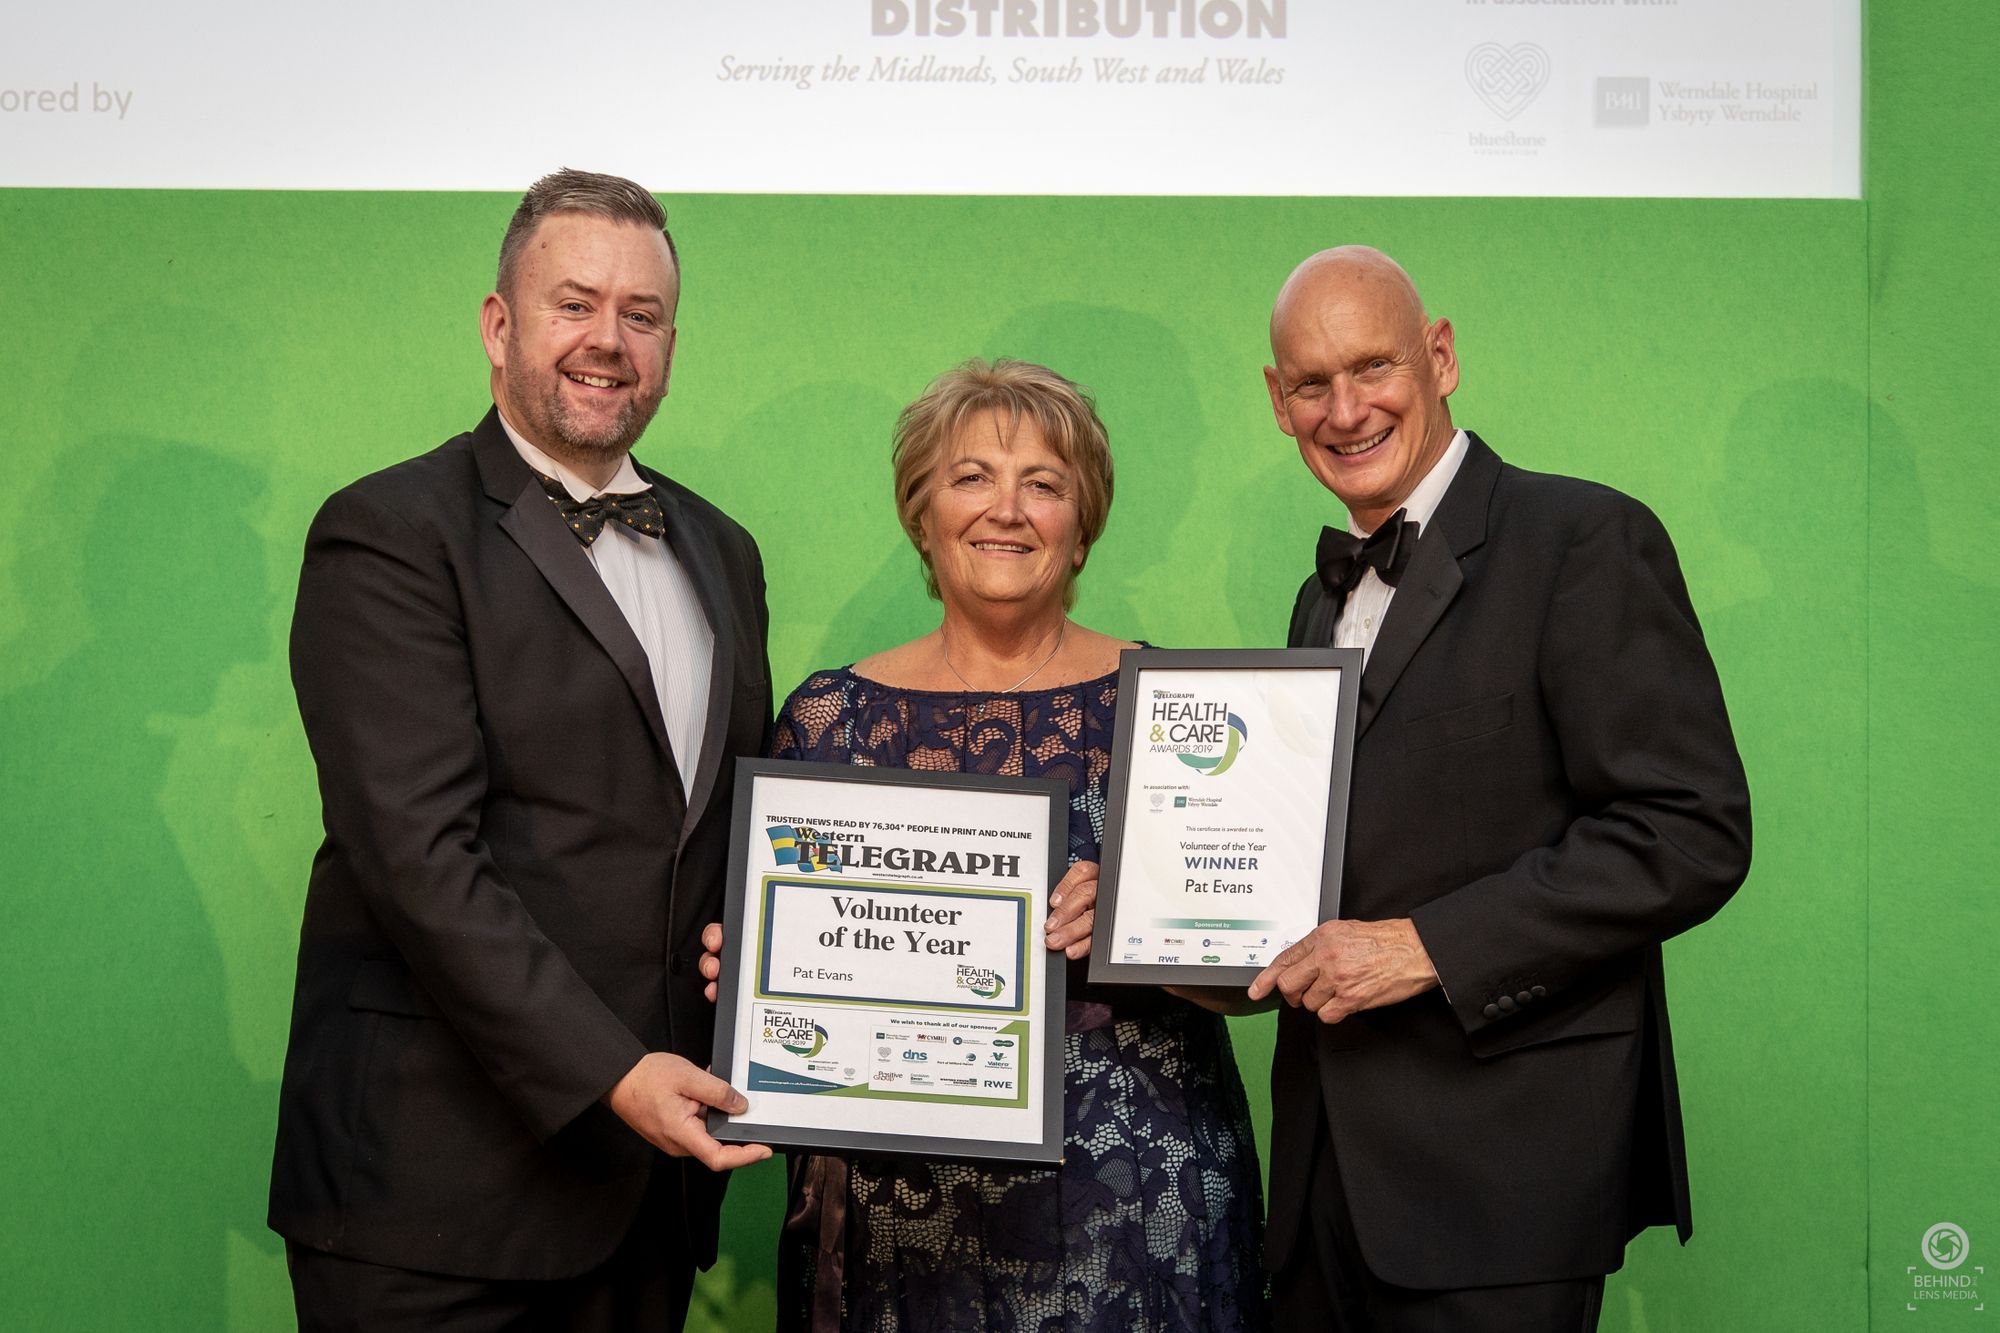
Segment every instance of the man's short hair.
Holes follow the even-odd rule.
[[[543,219],[565,213],[584,213],[615,221],[644,226],[658,231],[665,238],[677,280],[679,275],[678,254],[661,206],[652,195],[627,178],[565,168],[538,179],[528,190],[510,220],[499,253],[496,289],[503,298],[511,298],[511,285],[523,248]]]
[[[1086,553],[1103,532],[1111,504],[1114,478],[1108,436],[1089,393],[1055,371],[1035,363],[1005,358],[989,362],[975,358],[938,377],[901,413],[895,429],[892,459],[895,502],[900,522],[922,559],[928,594],[937,599],[939,591],[921,528],[939,463],[968,422],[990,411],[1009,424],[1032,418],[1050,449],[1074,473],[1080,545]],[[1064,593],[1066,606],[1074,604],[1076,571],[1071,571]]]

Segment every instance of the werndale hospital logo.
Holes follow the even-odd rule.
[[[1983,1313],[1985,1305],[1978,1288],[1984,1266],[1969,1264],[1970,1243],[1967,1231],[1953,1222],[1937,1222],[1924,1232],[1919,1243],[1919,1252],[1925,1268],[1915,1264],[1905,1266],[1912,1284],[1906,1300],[1906,1311],[1913,1311],[1941,1302],[1961,1303]]]
[[[1231,711],[1226,700],[1201,699],[1187,693],[1160,690],[1154,694],[1150,710],[1150,726],[1147,736],[1150,751],[1157,754],[1173,754],[1185,765],[1209,777],[1220,776],[1232,767],[1248,740],[1247,727],[1242,718]]]

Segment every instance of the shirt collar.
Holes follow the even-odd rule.
[[[629,454],[622,458],[617,473],[603,488],[596,488],[572,470],[521,436],[507,420],[504,410],[500,414],[500,420],[508,438],[524,461],[534,470],[561,482],[574,500],[580,501],[607,494],[628,494],[650,490],[649,486],[638,474]]]
[[[1466,432],[1461,429],[1456,431],[1447,449],[1411,493],[1402,506],[1407,521],[1417,523],[1421,532],[1427,532],[1432,518],[1469,451],[1469,441]],[[1349,530],[1354,536],[1366,538],[1373,529],[1364,529],[1350,521]]]

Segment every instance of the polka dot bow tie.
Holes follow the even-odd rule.
[[[1323,528],[1316,552],[1316,567],[1321,582],[1329,595],[1342,604],[1370,567],[1374,569],[1383,582],[1394,588],[1412,556],[1418,535],[1418,523],[1406,520],[1405,511],[1400,509],[1365,540],[1331,527]]]
[[[620,521],[639,535],[659,538],[664,536],[664,515],[652,491],[623,494],[607,494],[576,501],[560,481],[538,473],[542,486],[572,532],[583,545],[589,546],[600,536],[607,520]]]

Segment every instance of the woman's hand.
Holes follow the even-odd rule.
[[[1090,953],[1099,867],[1097,862],[1079,861],[1070,866],[1051,894],[1049,914],[1045,924],[1045,940],[1050,949],[1059,950],[1072,960],[1084,958]]]
[[[699,972],[706,980],[704,994],[711,1003],[715,1002],[717,986],[721,969],[721,954],[724,943],[723,926],[718,922],[711,922],[702,929],[701,940],[705,951],[698,961]]]

